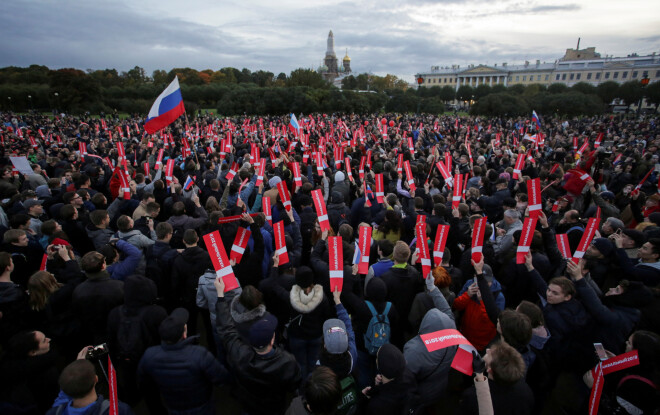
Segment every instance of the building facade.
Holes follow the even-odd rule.
[[[316,70],[327,80],[333,82],[351,73],[351,61],[346,49],[346,54],[342,60],[340,65],[334,50],[334,36],[332,30],[330,30],[327,40],[327,47],[325,57],[321,66]]]
[[[463,68],[459,65],[454,65],[445,67],[433,66],[429,72],[421,72],[415,75],[417,79],[422,78],[421,87],[450,86],[456,89],[463,85],[468,85],[474,87],[485,84],[491,86],[499,84],[506,86],[518,84],[526,85],[535,84],[549,85],[553,83],[561,83],[570,87],[579,82],[584,82],[595,85],[608,81],[623,83],[632,80],[637,82],[646,77],[651,83],[660,80],[660,55],[655,53],[641,57],[635,54],[625,57],[602,57],[596,52],[594,47],[583,49],[567,49],[564,56],[553,63],[542,63],[538,60],[533,64],[526,62],[522,65],[509,65],[505,62],[501,65],[469,65]]]

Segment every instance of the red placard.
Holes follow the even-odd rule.
[[[288,213],[292,208],[291,204],[290,195],[285,182],[281,181],[277,185],[278,192],[283,205]]]
[[[415,192],[416,188],[411,168],[410,163],[407,159],[404,163],[404,167],[406,174],[407,182],[411,191],[411,192]]]
[[[597,415],[604,382],[604,376],[602,368],[602,363],[600,363],[592,370],[593,384],[590,395],[589,402],[589,415]]]
[[[235,215],[233,216],[229,216],[223,217],[218,219],[217,223],[219,224],[223,224],[232,222],[237,221],[242,219],[242,215]],[[261,213],[251,213],[250,216],[254,218],[255,217],[259,215]]]
[[[559,163],[555,163],[551,169],[550,172],[550,174],[554,174],[558,169],[560,167]]]
[[[470,344],[466,345],[462,344],[457,347],[456,353],[450,367],[468,376],[472,376],[473,372],[473,368],[472,364],[473,360],[472,350],[476,351],[476,348]]]
[[[461,188],[463,183],[461,174],[457,174],[454,179],[454,183],[452,199],[452,209],[457,209],[461,201],[462,194],[461,192]]]
[[[251,233],[249,229],[241,227],[240,226],[233,242],[230,253],[230,260],[234,260],[236,264],[239,264],[241,260],[248,243]]]
[[[483,243],[485,228],[487,225],[487,219],[486,217],[480,218],[475,221],[472,233],[471,256],[472,260],[476,262],[480,261],[483,255],[482,256]]]
[[[598,133],[594,146],[594,149],[597,149],[601,144],[601,142],[604,136],[604,134],[605,133],[602,132]]]
[[[266,161],[265,159],[261,159],[261,161],[258,166],[258,168],[257,179],[255,183],[255,187],[256,187],[260,186],[263,182],[264,175],[265,171]]]
[[[600,222],[598,218],[589,218],[588,222],[579,244],[578,247],[574,253],[572,258],[573,262],[577,264],[584,255],[588,246],[591,242],[594,236]]]
[[[421,334],[420,337],[426,347],[428,352],[432,352],[438,350],[453,346],[462,345],[470,345],[470,343],[458,330],[452,329],[446,329],[426,334]]]
[[[358,273],[365,275],[368,273],[369,265],[369,257],[371,245],[372,229],[370,226],[363,226],[359,228],[359,235],[358,244],[361,256],[360,257],[360,262],[358,268]]]
[[[222,278],[225,285],[224,292],[227,292],[238,287],[238,282],[234,274],[233,269],[228,259],[218,230],[213,232],[205,235],[203,237],[207,250],[212,261],[217,278]]]
[[[108,355],[108,378],[109,396],[108,398],[110,405],[108,409],[108,415],[119,415],[118,407],[117,384],[117,378],[116,371],[111,361],[110,355]]]
[[[164,149],[159,149],[159,150],[156,163],[154,169],[156,170],[160,170],[162,167],[162,162],[164,153]]]
[[[335,290],[342,291],[343,283],[343,257],[342,240],[341,236],[329,236],[327,241],[329,254],[329,266],[330,288],[333,293]]]
[[[292,165],[293,166],[294,180],[296,187],[300,187],[302,186],[302,182],[300,166],[298,162],[293,162]]]
[[[169,187],[173,180],[173,169],[175,164],[175,160],[173,159],[168,159],[167,163],[166,164],[165,173],[166,183]]]
[[[519,243],[517,248],[516,257],[516,264],[524,264],[526,254],[530,252],[530,248],[537,222],[537,218],[533,217],[529,217],[524,220],[522,232],[520,236]]]
[[[275,244],[276,249],[275,252],[279,257],[279,266],[283,265],[289,262],[288,252],[286,247],[285,236],[284,225],[283,221],[279,221],[273,225]]]
[[[571,253],[567,234],[556,234],[556,240],[558,248],[563,257],[567,259],[571,259],[572,257]]]
[[[144,162],[143,168],[145,176],[149,177],[150,175],[150,167],[148,162]]]
[[[321,230],[323,231],[332,229],[329,222],[326,205],[323,197],[321,189],[317,189],[312,191],[312,196],[317,214]]]
[[[364,179],[364,170],[366,161],[366,157],[365,156],[361,156],[363,157],[361,158],[358,173],[359,171],[359,178],[362,182]]]
[[[431,271],[431,261],[428,246],[426,232],[426,222],[418,222],[415,227],[416,241],[416,246],[418,251],[422,266],[422,272],[424,279]]]
[[[602,362],[602,370],[604,375],[605,375],[622,370],[639,365],[640,364],[637,350],[631,350],[631,351],[614,357],[609,359]]]
[[[513,172],[513,179],[516,180],[520,177],[522,168],[523,168],[525,155],[521,153],[519,153],[516,160],[515,165]]]
[[[235,176],[238,170],[238,166],[239,167],[237,162],[233,162],[226,176],[228,182],[231,182]]]
[[[347,156],[344,160],[344,165],[349,179],[352,183],[354,180],[352,175],[352,171],[349,158]]]
[[[434,262],[435,266],[441,266],[450,226],[448,225],[438,225],[436,235],[434,246],[433,254]]]
[[[39,270],[42,271],[46,270],[46,266],[48,258],[48,255],[44,253]]]
[[[451,188],[453,185],[453,178],[452,178],[450,173],[442,162],[438,162],[437,161],[436,166],[440,172],[444,180],[447,187]]]
[[[384,201],[384,188],[383,175],[384,174],[380,173],[375,175],[375,193],[378,203],[383,203]]]
[[[397,171],[400,175],[402,173],[403,169],[403,157],[404,157],[403,153],[399,153],[401,154],[398,154],[397,163]]]
[[[271,206],[270,197],[263,197],[262,200],[262,209],[268,223],[272,226],[272,211]]]
[[[542,211],[542,200],[541,193],[540,178],[536,178],[527,181],[528,200],[529,216],[534,218],[538,218]]]
[[[372,150],[367,150],[366,159],[366,164],[371,170],[372,166]]]
[[[318,175],[322,175],[324,174],[322,158],[322,154],[321,153],[318,149],[315,155],[315,159],[317,167],[317,171]]]
[[[450,173],[451,173],[453,165],[452,156],[450,152],[445,152],[445,162],[446,170]]]

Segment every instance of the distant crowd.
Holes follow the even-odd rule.
[[[291,116],[183,117],[155,135],[145,133],[142,118],[0,114],[0,239],[0,413],[5,414],[301,414],[583,414],[598,404],[600,414],[656,414],[660,409],[660,135],[659,118],[611,116],[568,119],[549,117],[493,118],[387,114],[318,114]],[[209,235],[218,235],[229,267],[214,261],[222,250],[210,245]]]

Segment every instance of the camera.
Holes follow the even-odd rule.
[[[89,348],[86,355],[86,359],[90,360],[93,359],[97,359],[109,353],[107,343],[104,343],[99,345]]]

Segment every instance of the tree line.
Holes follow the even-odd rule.
[[[631,81],[620,85],[611,81],[595,86],[585,83],[579,83],[570,88],[563,84],[495,86],[481,85],[475,88],[470,86],[450,87],[411,88],[407,82],[393,75],[379,76],[365,73],[347,76],[341,80],[342,89],[336,88],[314,70],[300,68],[288,74],[226,67],[216,71],[209,69],[200,71],[190,68],[174,68],[170,71],[156,70],[150,75],[138,66],[121,73],[114,69],[92,70],[83,71],[75,68],[51,69],[45,66],[32,65],[26,68],[16,67],[0,68],[0,109],[22,112],[30,110],[49,111],[54,109],[71,113],[89,112],[93,114],[116,111],[134,114],[146,114],[155,98],[174,77],[178,76],[187,111],[193,113],[199,109],[216,109],[221,115],[252,114],[266,114],[279,115],[288,113],[337,112],[371,113],[381,111],[404,113],[422,112],[436,114],[443,113],[451,101],[475,114],[488,115],[524,115],[534,109],[538,112],[572,116],[597,114],[607,111],[610,103],[616,98],[623,100],[627,106],[637,103],[642,96],[657,107],[660,102],[660,81],[643,88],[639,82]]]

